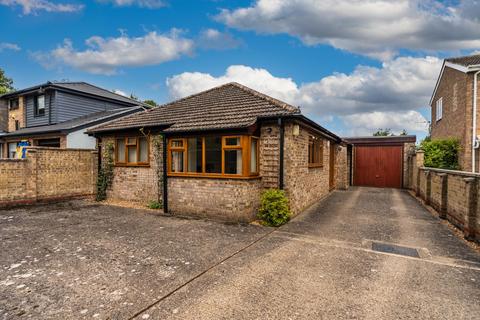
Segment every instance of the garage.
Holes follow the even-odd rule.
[[[405,153],[411,148],[415,147],[416,136],[390,136],[388,137],[366,137],[344,138],[350,144],[352,149],[351,156],[351,184],[355,186],[366,186],[384,188],[402,188],[405,184],[404,169],[406,165],[406,158]]]

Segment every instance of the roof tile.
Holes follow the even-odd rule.
[[[300,109],[239,84],[233,82],[207,90],[146,111],[122,118],[96,127],[89,131],[93,132],[112,131],[133,128],[160,126],[167,126],[166,132],[174,132],[247,127],[255,123],[259,117],[289,115],[300,114]]]

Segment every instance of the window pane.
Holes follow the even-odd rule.
[[[125,139],[117,139],[117,162],[125,162]]]
[[[242,174],[242,150],[225,150],[225,173],[228,174]]]
[[[178,147],[182,148],[180,147],[183,147],[183,140],[172,140],[171,145],[172,148]]]
[[[172,151],[171,154],[172,159],[171,160],[171,172],[184,172],[183,168],[184,168],[183,164],[184,162],[183,155],[183,151]]]
[[[202,171],[202,138],[189,138],[187,142],[187,150],[188,162],[187,160],[188,168],[188,172],[194,172],[201,173]]]
[[[128,138],[127,140],[127,144],[132,145],[136,145],[136,138]]]
[[[143,137],[142,137],[140,138],[139,139],[139,162],[148,162],[148,143],[147,138]]]
[[[137,156],[136,147],[127,147],[128,149],[128,162],[131,163],[136,163],[137,161]]]
[[[240,137],[234,137],[232,138],[228,138],[224,139],[226,140],[225,142],[227,146],[239,146],[240,144]]]
[[[250,172],[253,173],[257,173],[257,159],[258,161],[257,148],[258,140],[256,139],[252,139],[251,142],[251,151],[250,168]]]
[[[39,112],[40,110],[45,108],[45,96],[43,95],[39,96],[38,95],[37,101],[37,105]]]
[[[207,173],[221,173],[222,171],[221,165],[222,149],[222,144],[221,137],[205,137],[205,161],[206,161],[205,165]]]
[[[8,143],[8,158],[16,158],[16,155],[17,143]]]

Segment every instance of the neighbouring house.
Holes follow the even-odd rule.
[[[229,83],[161,106],[98,126],[88,131],[98,139],[104,167],[108,157],[113,157],[113,178],[107,193],[107,198],[144,202],[155,200],[163,201],[165,210],[174,214],[190,214],[239,221],[249,221],[255,218],[262,190],[273,188],[285,189],[293,213],[297,214],[327,195],[333,188],[348,188],[347,148],[342,139],[301,114],[298,108],[236,83]]]
[[[461,149],[459,156],[459,164],[462,171],[480,172],[479,136],[480,128],[478,118],[480,118],[478,85],[480,69],[480,55],[467,56],[445,59],[438,79],[430,101],[431,111],[431,139],[451,138],[450,137],[456,138],[460,141]]]
[[[16,158],[17,146],[20,141],[27,141],[32,146],[39,146],[63,148],[96,149],[96,139],[86,134],[85,129],[133,113],[145,110],[147,106],[140,102],[84,82],[48,82],[43,84],[5,94],[0,97],[0,158]]]

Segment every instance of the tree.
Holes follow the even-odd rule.
[[[386,129],[380,128],[374,133],[373,132],[373,136],[393,136],[393,133],[392,133],[390,128],[384,128]]]
[[[408,135],[408,131],[407,133],[406,129],[403,129],[401,133],[400,134],[401,136],[405,136]]]
[[[153,106],[151,107],[156,107],[158,104],[153,100],[150,99],[142,101],[146,104]]]
[[[7,93],[10,91],[14,90],[13,84],[13,80],[12,79],[5,76],[4,69],[3,71],[0,67],[0,95],[3,94]]]

